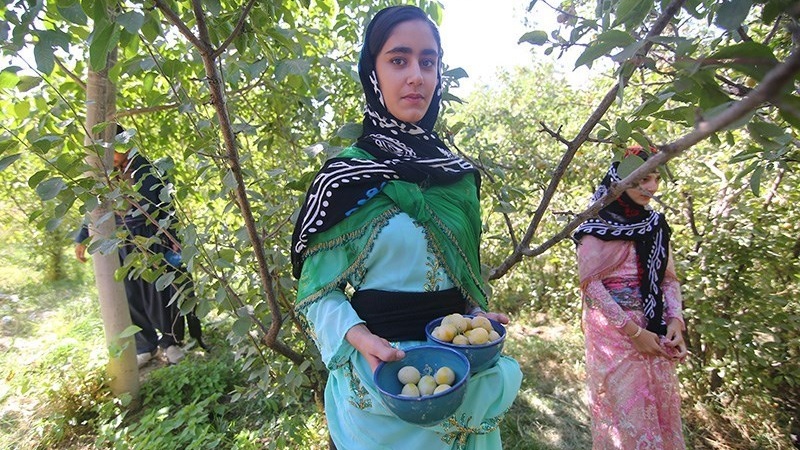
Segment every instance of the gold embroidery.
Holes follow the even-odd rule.
[[[479,435],[488,434],[497,429],[503,418],[502,414],[496,417],[487,419],[475,427],[469,427],[469,423],[473,417],[468,417],[462,413],[460,421],[454,416],[449,417],[446,421],[441,424],[444,432],[441,437],[442,441],[453,446],[454,450],[462,450],[466,448],[467,441],[471,435]]]
[[[371,251],[377,236],[390,219],[400,211],[398,207],[394,206],[378,216],[372,221],[366,224],[365,226],[332,240],[309,247],[306,252],[306,258],[317,252],[324,250],[328,250],[350,242],[362,236],[369,231],[370,234],[364,248],[358,255],[351,265],[347,268],[336,278],[311,295],[300,301],[295,306],[295,310],[302,315],[302,310],[319,300],[331,292],[337,289],[353,275],[363,277],[366,272],[364,262]]]
[[[426,281],[423,288],[425,292],[435,292],[440,290],[440,284],[443,280],[439,274],[439,270],[442,268],[437,257],[430,255],[427,259],[426,265],[429,269],[426,273]]]
[[[362,410],[366,409],[372,406],[368,391],[364,388],[356,374],[351,362],[344,367],[344,375],[349,381],[353,396],[347,400],[355,407]]]

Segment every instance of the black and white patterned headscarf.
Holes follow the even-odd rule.
[[[479,174],[473,165],[452,153],[433,131],[439,113],[442,93],[440,65],[432,101],[424,117],[417,123],[404,122],[394,117],[387,109],[380,89],[374,64],[376,55],[381,49],[370,50],[371,37],[376,26],[388,36],[397,24],[411,20],[424,20],[433,25],[421,9],[411,6],[396,6],[383,9],[375,15],[367,28],[359,62],[359,73],[366,100],[362,134],[356,143],[357,147],[370,153],[375,159],[331,158],[323,165],[310,186],[293,232],[291,253],[294,277],[299,278],[302,270],[302,255],[312,234],[327,230],[350,215],[380,191],[388,181],[401,180],[427,186],[448,184],[457,181],[468,173]]]
[[[627,194],[623,193],[620,197],[600,211],[597,218],[589,219],[578,227],[572,236],[577,242],[583,235],[590,235],[605,241],[622,240],[633,241],[638,260],[640,275],[640,291],[643,302],[645,316],[648,320],[647,329],[659,335],[666,335],[666,324],[663,314],[663,296],[662,285],[667,267],[668,251],[671,232],[664,215],[635,203]],[[613,162],[609,170],[593,195],[590,203],[595,203],[607,193],[613,183],[621,181],[617,171],[620,162]],[[647,159],[646,151],[637,156]]]

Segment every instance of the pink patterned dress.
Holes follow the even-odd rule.
[[[681,424],[679,383],[675,372],[676,361],[665,357],[646,355],[637,351],[630,338],[620,330],[630,319],[644,328],[648,324],[642,310],[637,259],[633,243],[629,241],[603,241],[592,236],[583,236],[578,247],[578,263],[584,304],[582,325],[585,337],[587,383],[592,423],[593,449],[635,449],[672,450],[685,448]],[[680,287],[675,274],[671,256],[662,286],[664,294],[664,313],[667,323],[672,318],[682,319]]]

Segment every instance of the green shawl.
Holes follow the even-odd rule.
[[[324,232],[313,235],[303,256],[304,260],[302,274],[299,280],[296,308],[300,312],[332,291],[343,288],[351,277],[359,278],[365,273],[364,261],[371,251],[375,238],[389,219],[403,211],[423,227],[436,257],[442,262],[447,274],[469,302],[487,309],[487,296],[480,273],[479,245],[481,231],[480,208],[474,176],[466,176],[453,184],[423,188],[416,184],[402,181],[391,181],[374,197],[348,217]],[[349,147],[338,156],[366,159],[374,159],[371,155],[355,147]]]

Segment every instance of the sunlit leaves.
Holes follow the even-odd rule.
[[[526,33],[520,37],[518,43],[526,42],[533,45],[542,45],[548,42],[548,36],[546,32],[539,30],[535,30]]]
[[[585,65],[590,68],[595,60],[607,54],[612,50],[620,47],[624,48],[635,42],[634,38],[628,33],[617,30],[611,30],[598,35],[595,39],[576,60],[575,64],[575,68]]]

